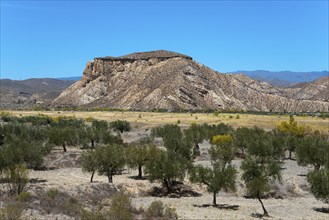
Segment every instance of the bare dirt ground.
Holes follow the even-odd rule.
[[[90,195],[99,193],[103,193],[107,190],[114,189],[128,193],[132,198],[133,205],[137,208],[142,207],[147,207],[155,200],[161,200],[163,203],[175,208],[180,219],[255,219],[254,215],[261,214],[262,210],[259,202],[255,199],[250,199],[244,198],[245,192],[244,182],[240,179],[241,172],[237,180],[237,191],[234,193],[228,193],[222,192],[218,194],[217,201],[222,208],[215,208],[211,206],[212,198],[212,194],[207,192],[205,186],[197,184],[190,184],[187,180],[183,183],[191,188],[195,192],[202,195],[176,198],[150,196],[153,187],[161,187],[160,183],[151,183],[147,180],[137,180],[134,178],[137,174],[137,170],[127,170],[121,175],[114,176],[114,184],[109,184],[106,177],[95,175],[93,183],[90,183],[90,173],[83,173],[80,167],[80,157],[82,150],[75,148],[69,148],[67,153],[63,153],[61,148],[56,149],[46,158],[45,165],[52,168],[51,170],[39,171],[30,170],[30,178],[37,180],[36,183],[30,184],[29,189],[32,192],[41,187],[45,190],[55,188],[67,192],[71,195],[78,198],[85,199],[85,203],[93,204]],[[314,208],[319,208],[327,206],[320,201],[316,200],[309,191],[309,186],[306,180],[305,174],[309,168],[297,166],[296,161],[286,160],[282,174],[282,183],[273,183],[272,197],[262,200],[270,215],[269,219],[327,219],[328,215],[314,210]],[[71,219],[67,216],[49,214],[47,215],[31,211],[26,213],[27,217],[31,219]],[[124,139],[129,142],[138,138],[146,132],[139,129],[123,135]],[[201,153],[206,153],[210,146],[209,143],[204,142],[200,145],[201,149]],[[206,166],[211,164],[205,156],[195,162]],[[101,204],[108,204],[110,196],[104,196],[98,195],[97,199],[102,198]],[[238,168],[242,160],[237,158],[234,163]],[[88,194],[89,197],[83,196]]]

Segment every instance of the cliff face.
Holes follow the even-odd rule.
[[[190,57],[180,54],[167,51],[155,51],[143,53],[135,53],[120,57],[110,57],[96,58],[91,62],[87,63],[82,79],[65,90],[52,102],[52,106],[74,106],[124,108],[147,110],[159,108],[168,109],[229,109],[263,111],[301,111],[305,112],[322,111],[328,111],[329,103],[324,101],[296,100],[292,98],[286,98],[283,91],[271,86],[267,83],[255,81],[243,75],[221,74],[203,65],[196,62]]]

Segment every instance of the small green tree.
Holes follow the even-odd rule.
[[[208,191],[213,193],[213,206],[217,206],[216,199],[217,193],[222,190],[226,191],[230,190],[235,191],[236,189],[235,184],[235,180],[237,175],[237,171],[235,167],[231,163],[234,158],[235,153],[235,149],[232,144],[233,139],[231,135],[217,135],[213,137],[212,142],[213,144],[210,150],[210,153],[212,161],[212,168],[206,168],[200,165],[194,167],[190,174],[190,181],[193,182],[204,183],[207,187]]]
[[[55,121],[51,124],[51,128],[49,129],[48,136],[50,140],[50,142],[56,145],[57,146],[62,146],[64,152],[67,152],[67,146],[75,146],[81,143],[82,141],[85,137],[84,128],[85,126],[83,120],[70,117],[60,117],[57,122]]]
[[[97,161],[96,164],[96,168],[97,172],[101,175],[106,175],[108,178],[109,183],[113,183],[113,176],[116,175],[121,174],[123,167],[124,169],[125,161],[124,150],[122,145],[113,144],[111,145],[101,146],[95,149],[95,152],[93,160]]]
[[[163,183],[167,190],[168,194],[172,192],[173,182],[178,179],[179,180],[183,180],[186,174],[186,172],[190,164],[188,160],[180,155],[172,151],[165,151],[157,149],[151,154],[153,155],[147,162],[145,166],[145,171],[148,175],[148,179],[152,182],[155,181],[159,181]]]
[[[189,137],[185,136],[178,125],[170,124],[166,124],[165,126],[152,128],[151,133],[151,137],[162,137],[164,142],[164,146],[166,147],[167,151],[171,151],[175,153],[180,155],[188,160],[192,160],[193,159],[195,155],[194,154],[192,143]]]
[[[320,170],[321,166],[325,166],[328,160],[329,154],[329,147],[328,136],[323,134],[318,133],[320,132],[316,132],[314,133],[306,136],[298,142],[296,150],[297,161],[299,165],[305,166],[308,165],[313,165],[315,170]]]
[[[307,176],[307,179],[311,186],[311,191],[316,198],[326,203],[329,203],[329,170],[326,166],[326,168],[323,168],[309,172]],[[329,206],[328,209],[329,211]]]
[[[155,148],[156,148],[153,144],[149,143],[143,143],[138,142],[140,143],[136,143],[130,144],[130,145],[126,150],[126,156],[127,164],[131,169],[137,168],[138,170],[138,179],[142,179],[143,174],[142,170],[148,160],[153,156],[151,152],[155,152]]]
[[[212,168],[207,168],[200,165],[195,166],[192,170],[190,174],[190,181],[196,183],[202,183],[206,185],[208,191],[213,193],[213,206],[217,206],[216,197],[218,192],[222,190],[227,191],[232,190],[230,191],[234,191],[236,190],[235,183],[237,172],[236,168],[231,164],[225,164],[224,166],[219,162],[214,162]]]
[[[86,126],[85,129],[85,136],[90,142],[92,148],[95,148],[95,142],[100,143],[104,142],[104,138],[109,131],[109,127],[107,121],[101,120],[93,120],[91,126]]]
[[[270,132],[266,132],[262,129],[254,128],[257,132],[257,136],[254,137],[251,141],[252,141],[247,150],[248,154],[242,163],[241,168],[243,170],[242,179],[245,181],[248,194],[253,198],[257,198],[261,204],[263,211],[264,211],[263,216],[268,216],[268,213],[261,199],[264,194],[270,190],[270,181],[278,179],[279,181],[281,180],[282,158],[282,153],[276,149],[276,145],[273,142],[273,137]]]
[[[130,131],[131,129],[130,123],[128,121],[122,120],[117,120],[115,121],[110,123],[111,128],[115,130],[116,131],[120,131],[122,133],[125,131]]]
[[[87,172],[91,173],[90,183],[91,182],[93,182],[94,175],[97,169],[97,159],[98,159],[96,155],[95,151],[91,150],[89,150],[82,153],[82,170],[83,172]]]
[[[207,126],[205,125],[199,125],[195,123],[192,123],[189,128],[184,131],[185,136],[191,141],[193,142],[195,146],[195,150],[199,150],[199,143],[200,143],[207,138]]]
[[[253,135],[253,129],[252,129],[245,127],[238,127],[234,133],[234,145],[239,149],[240,149],[242,155],[245,156],[245,151],[250,143]]]
[[[296,147],[301,138],[306,134],[307,130],[308,129],[304,126],[299,126],[292,115],[291,115],[288,123],[284,121],[279,124],[276,129],[281,133],[282,137],[284,137],[284,144],[287,151],[288,149],[289,154],[288,159],[292,159],[292,153],[295,152]]]

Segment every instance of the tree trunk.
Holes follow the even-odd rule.
[[[198,143],[196,143],[195,146],[195,148],[199,150],[200,148]]]
[[[138,179],[142,179],[142,166],[139,165],[138,168]]]
[[[93,178],[95,173],[95,171],[92,171],[92,173],[91,177],[90,182],[93,182]]]
[[[109,183],[113,183],[113,179],[111,174],[108,174],[108,179]]]
[[[214,192],[213,193],[213,206],[216,207],[217,206],[216,199],[216,194],[218,193]]]
[[[170,194],[171,192],[171,188],[170,188],[168,180],[164,179],[164,183],[167,190],[167,194]]]
[[[289,150],[289,154],[288,159],[292,160],[292,152],[293,151]]]
[[[62,144],[63,150],[65,152],[67,152],[66,145],[64,144]]]
[[[258,190],[257,197],[258,199],[261,204],[263,211],[264,212],[263,215],[264,216],[268,217],[269,216],[267,211],[264,206],[262,201],[261,200],[259,191]]]
[[[314,164],[314,168],[315,170],[319,170],[320,169],[320,165],[318,164]]]

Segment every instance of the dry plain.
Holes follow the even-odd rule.
[[[217,116],[211,113],[175,113],[143,112],[121,111],[97,111],[93,112],[75,111],[6,111],[18,116],[23,116],[43,114],[53,117],[66,116],[72,116],[84,119],[91,117],[99,120],[114,121],[119,119],[129,121],[134,127],[145,127],[147,128],[162,125],[167,123],[171,123],[175,124],[179,121],[182,127],[188,126],[192,123],[206,123],[211,124],[226,123],[231,125],[234,127],[241,127],[245,126],[249,127],[256,126],[266,129],[273,129],[282,121],[286,121],[289,119],[289,115],[262,115],[230,113],[221,113]],[[294,116],[299,125],[307,125],[313,130],[320,130],[324,132],[329,132],[329,118],[324,119],[319,117],[305,116]]]

